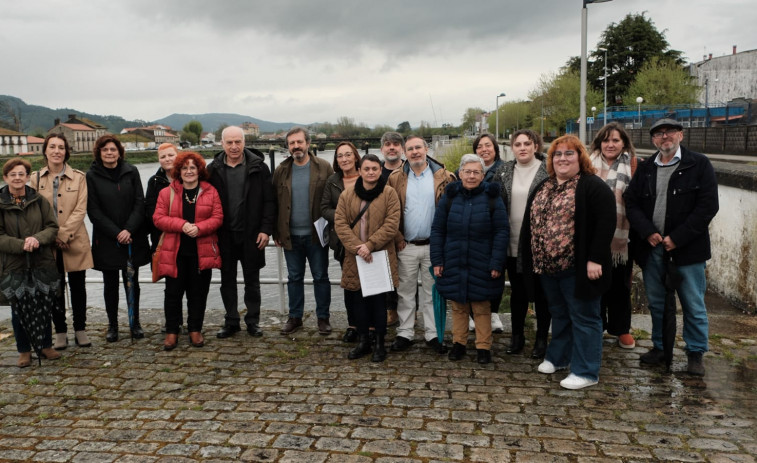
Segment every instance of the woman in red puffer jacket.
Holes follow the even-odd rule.
[[[153,217],[154,225],[164,233],[158,266],[158,275],[166,277],[164,308],[166,320],[166,334],[164,350],[172,350],[177,346],[181,320],[183,295],[187,294],[187,325],[191,345],[198,347],[204,346],[204,339],[201,333],[211,277],[211,268],[221,268],[221,262],[216,231],[223,223],[223,213],[220,198],[215,188],[206,181],[208,177],[204,159],[196,152],[182,152],[176,158],[172,171],[173,180],[169,187],[161,190]]]

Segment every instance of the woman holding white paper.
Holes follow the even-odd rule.
[[[398,230],[401,210],[398,195],[381,177],[382,168],[377,155],[369,154],[361,159],[359,171],[360,175],[353,187],[347,189],[340,195],[336,210],[334,222],[336,232],[345,249],[345,257],[343,267],[341,285],[345,292],[345,303],[354,307],[359,337],[358,345],[349,352],[348,359],[356,359],[373,352],[372,361],[377,362],[385,361],[386,355],[384,341],[386,330],[386,292],[365,297],[361,290],[357,259],[363,259],[368,262],[372,261],[372,252],[386,250],[389,258],[393,284],[398,285],[397,259],[393,240]],[[375,327],[375,345],[371,346],[369,335],[369,327]]]

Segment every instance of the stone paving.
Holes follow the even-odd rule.
[[[651,343],[643,339],[633,351],[620,349],[607,337],[599,385],[579,391],[562,390],[558,383],[566,374],[543,375],[536,372],[538,361],[522,356],[504,356],[508,334],[495,336],[493,364],[476,365],[474,349],[463,362],[450,362],[418,341],[407,353],[390,353],[386,363],[375,364],[366,359],[347,361],[348,346],[341,342],[344,312],[333,314],[334,334],[319,337],[311,311],[303,329],[291,338],[277,334],[282,318],[278,312],[264,311],[264,338],[252,338],[243,332],[222,341],[214,336],[222,310],[209,310],[206,319],[206,347],[192,349],[183,335],[176,351],[162,351],[162,310],[144,310],[143,321],[148,337],[134,342],[127,338],[108,345],[104,340],[105,320],[101,309],[89,309],[92,348],[68,347],[62,359],[20,370],[14,365],[17,359],[9,322],[0,325],[0,461],[109,462],[271,461],[292,462],[612,462],[631,461],[754,462],[757,451],[757,348],[752,340],[715,337],[705,360],[708,376],[699,379],[685,374],[685,355],[677,349],[673,375],[639,365],[638,357]]]

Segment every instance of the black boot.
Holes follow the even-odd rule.
[[[139,312],[137,308],[134,308],[134,314],[133,325],[131,329],[131,334],[133,339],[142,339],[145,335],[140,323],[139,318]]]
[[[375,337],[373,354],[371,360],[373,362],[383,362],[386,358],[387,354],[385,346],[384,337],[383,335],[376,335]]]
[[[507,355],[514,355],[521,354],[523,350],[525,344],[525,340],[523,334],[512,334],[510,345],[506,351]]]
[[[106,310],[109,323],[108,330],[106,334],[106,342],[114,342],[118,341],[118,327],[117,310]]]
[[[348,359],[352,360],[360,358],[372,352],[372,350],[368,334],[364,334],[360,333],[359,336],[358,344],[355,348],[350,351],[348,355]]]
[[[106,334],[106,341],[109,342],[114,342],[118,341],[118,327],[117,323],[110,323],[108,327],[108,330]]]
[[[544,358],[546,352],[547,346],[547,338],[537,337],[535,341],[534,347],[531,356],[531,358],[535,359],[539,359]]]

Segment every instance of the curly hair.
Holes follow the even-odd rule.
[[[198,170],[198,180],[205,181],[209,179],[209,174],[206,168],[206,163],[203,157],[199,153],[191,151],[184,151],[179,153],[175,159],[173,167],[171,171],[171,176],[175,179],[179,179],[181,182],[181,168],[189,162],[190,160],[193,161]]]

